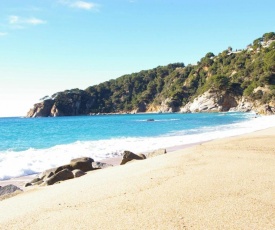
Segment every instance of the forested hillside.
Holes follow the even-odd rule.
[[[275,102],[275,33],[270,32],[255,40],[243,50],[234,50],[230,47],[217,55],[209,52],[195,65],[190,64],[186,66],[182,63],[176,63],[165,66],[160,66],[150,70],[144,70],[140,72],[127,75],[97,85],[91,86],[84,90],[75,89],[57,93],[51,97],[44,98],[43,102],[36,104],[32,110],[28,113],[28,117],[46,116],[81,115],[95,113],[145,112],[164,112],[189,111],[189,109],[182,109],[203,95],[214,95],[214,106],[210,111],[227,111],[233,107],[238,107],[240,103],[249,102],[251,109],[257,110],[259,107],[265,105],[272,113]],[[226,97],[230,97],[231,102],[225,106]],[[208,111],[208,106],[204,111]]]

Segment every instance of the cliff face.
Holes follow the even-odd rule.
[[[230,93],[215,91],[211,91],[209,90],[198,97],[193,100],[195,101],[187,103],[182,109],[181,107],[181,112],[221,112],[228,111],[232,108],[236,107],[238,104],[237,100],[234,96],[229,94]]]
[[[86,92],[82,90],[73,90],[71,91],[67,91],[55,94],[53,98],[45,100],[39,103],[35,104],[33,108],[27,113],[27,117],[48,117],[65,116],[69,116],[84,115],[88,114],[90,110],[94,104],[94,98]]]
[[[46,117],[51,116],[51,111],[52,107],[54,104],[54,100],[50,99],[49,99],[42,102],[33,105],[35,106],[27,113],[27,117]]]
[[[171,104],[171,99],[167,98],[158,106],[151,104],[147,105],[144,103],[139,104],[137,109],[131,111],[131,113],[150,112],[180,112],[185,113],[208,112],[225,112],[229,111],[244,112],[254,111],[260,114],[269,115],[275,114],[275,105],[263,104],[251,101],[244,97],[240,97],[224,92],[216,92],[211,90],[204,93],[182,107],[176,107]],[[85,96],[77,94],[73,94],[68,98],[61,100],[59,99],[65,96],[63,94],[56,99],[48,99],[39,103],[35,104],[33,108],[27,113],[27,117],[35,118],[36,117],[50,117],[67,116],[88,115],[92,113],[88,112],[95,106],[94,98],[88,95],[84,94]],[[125,112],[124,110],[119,112]]]
[[[274,104],[262,104],[258,101],[254,101],[250,99],[243,96],[237,96],[226,92],[222,92],[218,91],[214,92],[210,90],[201,95],[196,98],[191,102],[187,103],[185,106],[180,108],[180,112],[184,113],[207,112],[226,112],[230,111],[235,112],[247,112],[254,111],[260,114],[267,115],[271,115],[275,114],[275,109]]]

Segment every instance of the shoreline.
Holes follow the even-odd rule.
[[[255,130],[264,128],[271,125],[275,116],[265,116],[261,118],[253,119],[249,119],[251,115],[241,115],[245,117],[244,121],[233,123],[232,126],[228,126],[224,128],[222,126],[218,129],[212,128],[199,131],[192,133],[167,134],[149,137],[141,137],[125,139],[121,138],[113,139],[108,139],[93,143],[93,141],[75,142],[53,146],[48,148],[27,149],[22,151],[3,152],[3,159],[1,163],[1,179],[6,179],[14,176],[21,177],[29,173],[43,171],[47,169],[65,164],[70,161],[70,159],[81,157],[90,157],[99,162],[103,158],[120,155],[125,149],[135,153],[144,153],[160,149],[166,149],[168,152],[194,145],[201,143],[205,141],[210,141],[221,137],[232,136],[250,132]],[[13,164],[11,163],[9,154],[13,154],[17,165],[14,170],[8,166]],[[86,147],[90,145],[93,147]]]
[[[27,175],[26,176],[16,177],[5,180],[0,180],[0,187],[3,186],[9,185],[11,184],[16,186],[23,190],[23,191],[31,189],[36,187],[25,187],[25,184],[32,180],[33,179],[42,172],[39,172],[39,173]],[[167,153],[168,154],[175,151],[182,150],[186,148],[189,148],[200,144],[205,142],[200,142],[198,143],[188,144],[184,145],[169,147],[166,149]],[[122,156],[117,156],[119,157],[107,158],[104,159],[98,161],[100,162],[110,164],[114,166],[114,167],[119,166],[122,160]]]
[[[190,143],[182,145],[178,145],[166,148],[167,154],[187,149],[187,148],[191,148],[198,145],[205,143],[214,141],[219,140],[246,135],[252,134],[261,131],[262,131],[274,128],[273,127],[270,127],[259,130],[258,130],[243,134],[238,134],[231,136],[218,138],[206,141],[202,141],[193,143]],[[1,187],[12,184],[20,188],[21,190],[26,191],[37,187],[25,187],[25,184],[32,180],[34,178],[42,172],[39,172],[39,173],[27,175],[25,176],[16,177],[5,180],[0,180],[0,187]],[[118,157],[106,158],[98,161],[100,162],[110,164],[114,166],[114,167],[119,166],[122,159],[122,156],[116,156]],[[139,152],[135,154],[140,154],[140,152]],[[154,151],[158,149],[153,150]]]

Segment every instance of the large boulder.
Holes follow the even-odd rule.
[[[65,170],[60,171],[52,176],[53,177],[48,178],[45,182],[44,185],[52,185],[58,182],[74,178],[74,174],[72,173],[73,172],[67,169],[63,169]]]
[[[121,165],[123,165],[130,161],[135,160],[142,160],[144,159],[143,156],[140,156],[133,153],[129,151],[124,151],[123,156],[123,158],[120,164]]]
[[[93,170],[92,162],[93,162],[95,161],[91,158],[87,157],[81,157],[83,158],[79,158],[73,159],[71,160],[70,165],[72,168],[72,170],[77,169],[79,169],[85,172],[92,170]]]
[[[82,157],[80,158],[72,159],[70,163],[71,164],[64,165],[46,170],[38,175],[38,176],[31,181],[24,185],[26,187],[34,185],[51,185],[57,182],[85,175],[85,172],[89,171],[94,169],[92,163],[95,161],[91,158],[87,157]],[[108,166],[106,164],[106,166],[101,165],[96,168],[103,168]]]
[[[20,188],[14,185],[10,184],[11,185],[5,185],[7,186],[0,187],[0,196],[13,193],[13,192],[18,191],[22,191]]]

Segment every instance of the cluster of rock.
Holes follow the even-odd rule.
[[[86,174],[86,172],[99,169],[102,169],[113,166],[113,165],[100,162],[95,162],[92,158],[86,157],[78,158],[71,160],[70,164],[60,166],[55,168],[49,169],[41,173],[35,178],[31,181],[26,184],[25,187],[37,185],[44,186],[52,185],[63,181],[75,178],[80,177]],[[136,154],[129,151],[124,151],[122,160],[120,165],[123,165],[130,161],[137,160],[142,160],[159,155],[166,154],[166,149],[161,149],[145,154]]]
[[[112,166],[112,165],[104,163],[99,162],[95,162],[92,158],[86,157],[81,157],[83,158],[79,158],[73,159],[71,160],[70,164],[60,166],[55,168],[49,169],[41,173],[35,178],[24,186],[26,187],[36,185],[46,186],[55,184],[65,180],[71,179],[75,178],[80,177],[86,174],[86,172],[98,169],[101,169]]]
[[[99,169],[103,169],[108,167],[112,167],[113,165],[105,163],[99,162],[95,162],[92,158],[86,157],[78,158],[71,160],[70,164],[60,166],[55,168],[49,169],[41,173],[35,178],[29,182],[25,184],[25,187],[33,186],[38,185],[43,186],[47,186],[59,183],[63,181],[75,178],[80,177],[86,174],[86,172]],[[132,162],[136,160],[142,160],[164,154],[166,154],[166,149],[161,149],[145,154],[136,154],[132,152],[128,151],[124,151],[122,159],[120,165],[123,165],[129,162]],[[8,197],[23,191],[20,188],[14,185],[10,184],[2,187],[0,185],[0,194],[1,198],[0,200]]]

